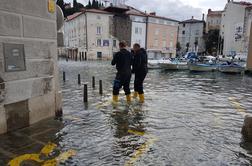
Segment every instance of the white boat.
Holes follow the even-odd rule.
[[[210,56],[204,56],[206,57],[201,57],[201,62],[197,61],[195,61],[191,63],[188,64],[189,68],[190,71],[199,72],[205,72],[214,71],[218,69],[218,64],[216,62],[216,57]]]
[[[192,63],[190,64],[189,65],[189,69],[190,71],[199,72],[203,72],[216,71],[218,69],[218,65],[216,64],[202,64]]]
[[[163,63],[168,63],[172,62],[168,59],[161,59],[159,60],[148,60],[148,68],[151,69],[160,69],[161,68],[160,64]]]
[[[173,60],[175,61],[171,61],[167,63],[166,62],[160,63],[160,67],[163,69],[168,70],[187,70],[188,68],[187,61],[182,60],[184,61],[178,60]]]

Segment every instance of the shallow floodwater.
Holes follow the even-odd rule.
[[[250,115],[252,106],[252,77],[241,75],[228,75],[216,72],[211,73],[191,73],[188,71],[177,72],[173,71],[150,70],[144,84],[146,101],[142,106],[135,100],[129,107],[125,103],[125,98],[122,92],[120,96],[120,103],[114,109],[111,103],[112,82],[115,74],[115,70],[110,64],[110,62],[95,61],[83,62],[71,62],[59,61],[61,81],[62,79],[62,71],[66,71],[66,83],[61,82],[61,85],[63,93],[64,127],[58,134],[60,141],[59,143],[63,149],[73,149],[77,151],[77,155],[72,158],[66,165],[92,165],[96,166],[101,165],[151,165],[155,166],[164,165],[172,165],[176,166],[185,165],[250,165],[252,162],[252,147],[250,144],[243,142],[240,132],[243,124],[244,114],[239,112],[232,104],[232,100],[239,102],[242,108]],[[81,74],[82,83],[88,83],[89,89],[89,101],[88,105],[83,105],[83,85],[79,86],[77,83],[77,74]],[[103,79],[103,90],[104,94],[100,96],[98,90],[98,81]],[[91,87],[92,76],[96,77],[96,88],[94,91]]]

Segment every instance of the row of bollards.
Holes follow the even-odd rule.
[[[84,103],[88,103],[88,85],[86,84],[84,84],[83,93],[83,101]],[[102,80],[99,80],[99,94],[102,95],[103,93],[103,85]],[[95,78],[93,75],[92,80],[92,88],[95,89]],[[78,78],[77,82],[78,80],[78,85],[81,85],[81,76],[82,75],[78,74]],[[63,80],[65,83],[66,79],[66,74],[63,70]]]

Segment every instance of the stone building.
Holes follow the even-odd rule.
[[[0,7],[0,133],[12,131],[21,128],[26,127],[31,124],[35,123],[46,118],[55,116],[55,112],[61,112],[61,104],[58,78],[57,55],[57,37],[56,20],[55,1],[51,0],[41,0],[37,1],[31,0],[1,0]]]
[[[224,45],[219,48],[223,48],[219,52],[225,55],[243,54],[247,55],[249,42],[250,29],[250,25],[252,18],[252,3],[246,2],[235,2],[232,0],[228,0],[228,1],[222,14],[222,23],[220,33],[221,39],[223,44]]]
[[[110,34],[110,19],[114,16],[110,13],[102,10],[92,9],[86,9],[81,12],[75,14],[68,17],[64,25],[64,40],[65,46],[68,50],[68,55],[76,58],[81,57],[85,57],[85,59],[111,59],[114,52],[118,50],[118,40]]]
[[[208,34],[208,31],[213,30],[220,30],[221,26],[221,22],[222,14],[223,11],[212,11],[210,8],[208,11],[206,22],[206,31]]]
[[[176,47],[178,31],[178,25],[179,21],[163,17],[157,16],[156,13],[149,13],[147,19],[147,40],[146,42],[147,46],[147,50],[150,58],[155,58],[153,59],[161,58],[176,57]]]
[[[194,17],[191,18],[191,19],[183,21],[179,23],[179,27],[178,42],[180,43],[182,50],[182,52],[186,52],[187,51],[187,47],[189,44],[188,51],[194,51],[200,53],[201,53],[205,51],[205,41],[204,43],[205,28],[206,24],[205,23],[204,18],[201,20],[194,19]]]

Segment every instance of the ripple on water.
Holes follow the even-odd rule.
[[[240,131],[243,123],[243,117],[236,110],[228,99],[233,96],[244,108],[250,111],[252,107],[251,103],[252,95],[252,77],[236,75],[226,75],[219,73],[191,73],[186,71],[180,72],[170,72],[159,70],[150,70],[144,85],[145,87],[146,102],[143,106],[135,105],[130,107],[122,106],[114,110],[110,103],[112,87],[112,82],[114,78],[115,72],[108,62],[67,62],[60,61],[60,70],[66,72],[67,81],[65,83],[61,82],[63,97],[63,105],[65,116],[73,116],[65,120],[65,126],[59,134],[61,138],[60,146],[64,149],[75,149],[79,152],[71,161],[70,165],[124,165],[134,153],[138,149],[147,142],[152,136],[157,139],[154,143],[150,145],[149,150],[134,164],[139,165],[200,165],[247,165],[251,164],[252,145],[242,142]],[[77,74],[81,74],[82,82],[87,82],[89,86],[89,104],[87,108],[82,102],[82,87],[77,85]],[[96,76],[96,80],[103,80],[104,84],[104,97],[99,96],[97,89],[93,91],[90,87],[92,76]],[[128,132],[129,129],[145,133],[141,137]],[[124,96],[121,94],[121,101],[124,101]]]

